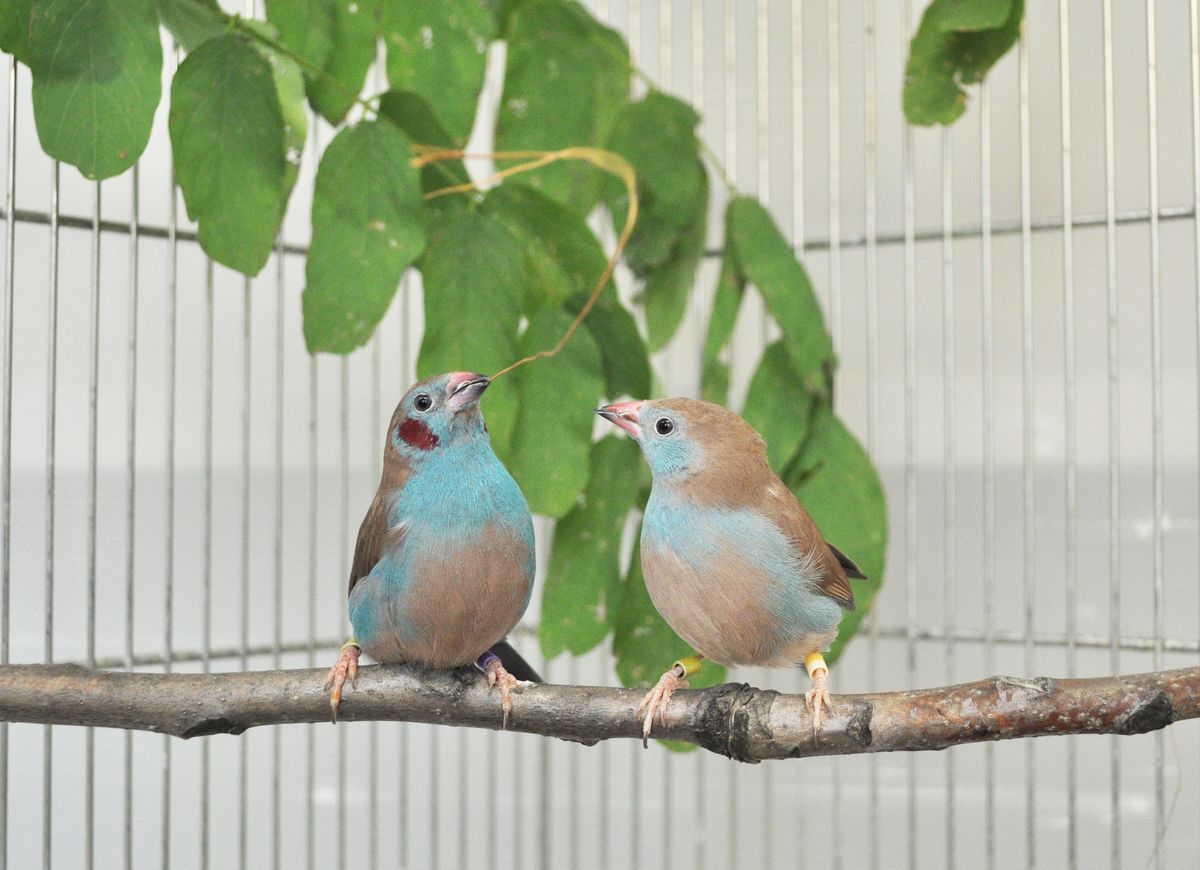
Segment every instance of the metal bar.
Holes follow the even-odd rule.
[[[1018,646],[1026,643],[1023,632],[956,628],[953,633],[954,642],[984,645]],[[282,643],[280,653],[321,652],[337,651],[344,642],[334,637],[314,637],[309,639]],[[1124,636],[1116,639],[1115,648],[1129,652],[1151,652],[1157,640],[1154,636]],[[1168,637],[1163,639],[1164,652],[1170,654],[1188,654],[1200,652],[1200,641]],[[1074,642],[1078,649],[1110,649],[1114,647],[1113,639],[1106,635],[1076,634]],[[1036,647],[1066,648],[1071,640],[1066,632],[1040,632],[1033,635]],[[911,632],[912,638],[919,642],[945,643],[947,638],[943,628],[914,626]],[[878,638],[886,640],[906,639],[911,635],[907,625],[880,625],[877,630]],[[243,649],[239,646],[215,647],[211,651],[211,661],[216,662],[239,658]],[[162,667],[166,662],[160,654],[135,655],[132,664],[134,668]],[[200,650],[178,649],[170,661],[175,664],[194,663],[204,661]],[[128,663],[124,655],[97,659],[96,667],[100,669],[115,669],[125,667]],[[250,646],[246,651],[250,657],[273,655],[274,643]],[[509,636],[519,639],[536,640],[536,630],[519,625]]]
[[[170,196],[168,230],[168,288],[166,338],[167,371],[165,404],[166,426],[166,448],[165,452],[166,478],[165,504],[166,523],[164,534],[165,561],[164,574],[164,606],[163,623],[164,667],[167,673],[171,673],[173,653],[175,514],[175,443],[177,336],[178,256],[178,199],[174,167],[172,163],[169,190]],[[170,867],[172,741],[164,734],[161,791],[161,800],[163,816],[161,849],[161,865],[166,868]],[[173,49],[174,67],[179,65],[179,47]]]
[[[97,457],[98,435],[99,345],[100,279],[101,238],[98,227],[101,211],[101,187],[98,181],[94,189],[94,218],[92,240],[91,286],[89,344],[89,388],[87,530],[86,654],[88,664],[93,667],[96,657],[97,531]],[[90,727],[85,730],[85,843],[84,852],[86,863],[90,866],[95,862],[95,731]]]
[[[803,63],[804,51],[803,28],[803,0],[791,0],[791,67],[792,77],[791,104],[792,120],[793,236],[799,246],[810,248],[805,242],[804,207],[804,133],[803,114],[804,96]]]
[[[56,445],[59,258],[59,236],[57,219],[60,193],[60,163],[54,160],[52,168],[49,252],[50,256],[48,298],[47,349],[46,488],[44,584],[44,662],[53,662],[54,620],[54,581],[56,502]],[[52,867],[52,805],[53,733],[50,726],[44,726],[43,771],[43,865],[48,870]]]
[[[1151,321],[1152,485],[1153,512],[1152,517],[1153,579],[1152,606],[1156,640],[1160,641],[1165,633],[1163,516],[1164,510],[1162,299],[1159,228],[1156,210],[1159,202],[1157,57],[1156,36],[1156,0],[1148,0],[1146,7],[1147,45],[1148,165],[1149,202],[1151,217],[1149,224]],[[1163,735],[1157,734],[1154,739],[1155,755],[1154,780],[1154,810],[1156,841],[1154,852],[1155,868],[1164,868],[1163,842],[1166,821],[1165,778],[1165,744]],[[1163,651],[1161,642],[1156,642],[1152,657],[1155,670],[1162,668]]]
[[[319,432],[317,418],[319,403],[319,357],[315,354],[309,354],[309,393],[308,426],[309,435],[308,528],[309,553],[307,649],[309,667],[316,666],[318,597],[317,593],[319,517],[318,513],[319,491]],[[316,731],[311,725],[306,734],[306,870],[315,870],[316,824],[315,791],[316,787]],[[320,119],[309,109],[309,126],[312,143],[311,153],[318,156],[321,152]]]
[[[401,723],[398,728],[399,736],[399,767],[397,778],[399,792],[397,829],[400,845],[399,864],[403,867],[412,866],[411,861],[409,826],[409,798],[412,781],[410,766],[409,739],[410,727]],[[411,273],[406,272],[401,278],[398,292],[399,328],[400,380],[405,387],[415,379],[415,372],[410,367],[410,336],[411,326],[410,301]],[[494,794],[495,772],[494,753],[489,750],[485,763],[485,790],[488,795]],[[488,828],[483,841],[489,844],[493,842],[491,813],[481,813],[481,822]],[[495,861],[495,848],[484,849],[490,863]]]
[[[349,443],[349,392],[349,359],[344,355],[339,361],[340,387],[340,451],[339,538],[341,542],[341,553],[351,553],[351,540],[349,501],[350,450]],[[346,729],[338,729],[337,796],[338,800],[337,865],[340,870],[347,870],[347,817],[346,804],[347,782],[347,752]],[[431,793],[436,796],[437,792],[431,787]],[[436,750],[432,754],[436,759]],[[435,859],[432,864],[437,867]]]
[[[282,254],[282,233],[276,243],[276,272],[275,367],[276,371],[275,398],[274,468],[275,490],[273,544],[273,562],[275,569],[273,589],[273,639],[272,662],[276,669],[282,668],[283,624],[283,579],[284,441],[284,340],[285,260]],[[275,727],[272,736],[272,865],[275,870],[280,870],[282,863],[282,729]]]
[[[842,325],[841,237],[840,90],[839,18],[840,12],[838,0],[827,0],[827,146],[828,168],[827,180],[828,206],[829,267],[828,306],[832,341],[835,349],[841,349]],[[830,817],[834,869],[839,870],[843,867],[842,804],[842,779],[835,772],[832,778]],[[837,404],[836,392],[832,401]]]
[[[943,127],[941,137],[942,161],[942,220],[944,231],[942,247],[943,361],[943,572],[944,620],[946,638],[944,650],[944,672],[948,684],[954,682],[956,645],[953,631],[957,624],[956,577],[956,478],[957,460],[955,438],[955,333],[954,242],[949,232],[953,222],[953,144],[951,127]],[[946,806],[945,821],[945,866],[955,867],[956,798],[955,755],[947,752],[945,771]]]
[[[1023,33],[1018,41],[1018,66],[1021,204],[1022,369],[1023,495],[1023,581],[1022,590],[1024,617],[1023,623],[1026,640],[1024,651],[1025,671],[1031,671],[1035,660],[1033,640],[1035,593],[1035,504],[1033,419],[1035,407],[1033,341],[1032,237],[1030,227],[1032,222],[1028,44],[1028,37]],[[1026,769],[1026,864],[1031,867],[1036,866],[1036,769],[1035,750],[1031,741],[1025,746]]]
[[[373,722],[368,726],[368,790],[370,797],[368,809],[369,838],[368,843],[368,866],[374,870],[379,867],[379,807],[381,799],[378,756],[379,752],[379,723]],[[369,425],[365,427],[365,455],[378,457],[373,466],[378,475],[382,476],[382,451],[378,449],[378,431],[383,428],[380,424],[382,381],[381,333],[377,328],[371,340],[371,370],[372,386],[369,404]],[[465,865],[466,825],[461,825],[459,831],[460,845],[459,861]],[[466,755],[465,746],[459,756],[460,770],[466,770]],[[469,818],[468,814],[464,811],[459,818]]]
[[[317,637],[317,621],[318,599],[317,595],[318,513],[318,436],[317,413],[319,396],[318,387],[318,356],[312,353],[309,358],[309,397],[308,420],[309,444],[308,518],[309,569],[307,589],[308,595],[308,624],[304,646],[307,650],[309,667],[316,666],[319,643]],[[316,786],[316,733],[313,725],[306,728],[305,793],[306,870],[315,870],[316,820],[315,796]],[[335,638],[323,645],[331,647],[340,645]],[[281,645],[281,649],[286,653],[288,645]]]
[[[214,308],[215,277],[213,260],[205,258],[205,292],[204,355],[205,375],[204,398],[204,503],[203,548],[202,637],[201,641],[202,669],[207,674],[211,669],[212,608],[213,590],[213,541],[214,479],[213,475],[214,445]],[[208,868],[210,863],[209,835],[212,768],[210,741],[201,742],[200,862],[201,868]]]
[[[1119,672],[1120,600],[1121,571],[1120,440],[1119,300],[1117,280],[1115,140],[1115,124],[1112,15],[1111,0],[1104,0],[1102,7],[1104,88],[1106,223],[1106,278],[1108,378],[1109,566],[1109,586],[1110,666],[1113,673]],[[1111,817],[1110,866],[1115,870],[1121,866],[1121,752],[1119,740],[1110,741],[1110,811]]]
[[[1193,207],[1200,205],[1200,31],[1200,17],[1197,0],[1190,0],[1189,21],[1191,76],[1191,104],[1193,175]],[[1193,221],[1194,245],[1193,279],[1196,290],[1196,358],[1197,398],[1196,407],[1200,410],[1200,221]],[[1197,483],[1197,515],[1200,516],[1200,481]],[[1197,440],[1197,467],[1200,468],[1200,436]]]
[[[3,305],[4,331],[3,453],[0,459],[0,506],[3,512],[3,523],[0,529],[0,548],[2,555],[0,566],[0,664],[9,664],[11,641],[11,503],[13,356],[15,277],[15,221],[10,217],[5,218],[4,300]],[[8,139],[5,213],[8,217],[14,214],[16,167],[17,96],[18,66],[15,57],[10,57],[8,79]],[[9,733],[7,722],[0,724],[0,870],[7,870],[8,838]]]
[[[240,618],[239,633],[241,655],[239,663],[243,671],[248,669],[250,586],[250,473],[252,398],[252,305],[253,291],[251,279],[245,278],[243,282],[243,365],[241,494],[241,573],[239,614]],[[239,741],[238,788],[240,812],[238,822],[238,867],[245,869],[248,857],[248,815],[249,811],[248,790],[248,741]]]
[[[1064,417],[1065,558],[1066,590],[1065,611],[1067,644],[1067,673],[1074,678],[1077,668],[1077,608],[1078,586],[1077,551],[1077,493],[1075,335],[1073,248],[1073,233],[1070,226],[1073,213],[1070,66],[1070,20],[1067,0],[1059,0],[1061,149],[1062,161],[1063,268]],[[1078,867],[1078,806],[1077,741],[1070,739],[1066,747],[1067,784],[1067,859],[1069,868]]]
[[[197,232],[150,224],[136,225],[136,231],[144,238],[162,239],[198,243],[199,239]],[[50,225],[50,213],[10,206],[0,216],[5,218],[10,213],[15,214],[16,222],[43,225]],[[89,230],[93,230],[93,221],[91,217],[75,215],[59,215],[58,224],[61,228]],[[101,220],[99,229],[101,233],[107,233],[128,235],[135,231],[135,223],[110,220]],[[286,254],[306,255],[308,249],[306,245],[286,244],[283,249]]]
[[[905,431],[904,460],[905,538],[906,673],[910,685],[915,680],[917,664],[915,636],[917,620],[917,530],[918,511],[916,488],[916,462],[915,447],[917,439],[916,396],[916,332],[917,328],[915,256],[913,134],[911,126],[905,124],[902,144],[904,232],[904,344],[905,348],[904,409]],[[908,866],[913,870],[919,866],[918,857],[919,825],[916,782],[917,770],[914,757],[906,758],[908,819]],[[904,32],[912,32],[912,0],[906,0],[904,12]]]
[[[1178,206],[1160,206],[1157,212],[1158,222],[1191,221],[1197,217],[1197,209],[1191,204]],[[1114,217],[1118,225],[1147,224],[1151,217],[1149,210],[1136,208],[1119,211]],[[1100,228],[1107,226],[1107,214],[1083,214],[1072,218],[1072,229]],[[48,226],[49,218],[45,212],[19,208],[14,210],[17,222]],[[1063,220],[1054,217],[1032,220],[1029,229],[1034,233],[1055,232],[1063,230]],[[993,222],[992,236],[999,237],[1021,234],[1024,230],[1020,220]],[[944,231],[939,227],[914,230],[913,237],[916,242],[940,242]],[[91,218],[75,216],[60,216],[60,227],[67,229],[91,229]],[[983,226],[964,224],[955,228],[952,233],[953,239],[981,238]],[[844,236],[839,243],[842,251],[865,248],[868,238],[864,235]],[[905,244],[906,238],[904,232],[876,234],[875,243],[884,246]],[[828,251],[831,244],[829,238],[813,238],[805,241],[805,248],[810,251]],[[112,221],[102,221],[101,232],[129,233],[129,224]],[[167,238],[165,228],[148,225],[139,231],[144,238]],[[291,243],[283,246],[283,254],[306,257],[308,246]],[[199,242],[196,233],[179,230],[177,237],[180,242]],[[708,248],[703,256],[719,260],[723,253],[722,248]],[[6,219],[7,211],[0,210],[0,220]],[[793,235],[803,237],[794,231]]]
[[[131,230],[129,238],[128,362],[127,367],[128,401],[126,422],[127,428],[127,481],[125,609],[125,668],[132,671],[134,655],[134,609],[136,574],[136,430],[138,418],[137,388],[138,377],[139,239],[138,227],[140,166],[134,165],[131,176]],[[124,798],[123,863],[125,870],[133,870],[133,748],[132,731],[124,734]]]
[[[880,416],[879,388],[880,372],[878,349],[879,342],[877,220],[877,119],[876,92],[876,0],[865,0],[865,59],[864,86],[865,228],[867,349],[867,399],[868,403],[867,444],[869,455],[878,456]],[[869,762],[868,844],[869,848],[869,866],[874,870],[880,866],[881,852],[880,845],[881,829],[879,760],[873,755]],[[872,605],[868,618],[868,659],[877,662],[879,629],[878,607]],[[871,689],[878,690],[877,681],[873,679]]]

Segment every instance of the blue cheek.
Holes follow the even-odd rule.
[[[663,438],[650,433],[646,438],[644,449],[648,462],[654,475],[671,476],[697,466],[702,459],[699,450],[695,444],[679,436]]]

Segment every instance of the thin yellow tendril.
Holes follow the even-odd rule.
[[[431,199],[446,195],[480,189],[480,185],[490,185],[520,173],[531,171],[561,160],[583,160],[619,178],[625,185],[629,198],[626,220],[613,251],[594,289],[574,320],[553,348],[536,352],[517,361],[491,376],[493,381],[519,367],[536,360],[555,356],[564,348],[593,308],[609,280],[632,233],[638,216],[638,200],[635,171],[627,161],[616,153],[593,147],[572,147],[554,151],[506,151],[487,154],[474,154],[463,151],[415,145],[417,155],[411,162],[417,169],[439,161],[479,158],[499,160],[522,160],[527,161],[501,170],[480,181],[453,185],[426,193],[423,198]]]

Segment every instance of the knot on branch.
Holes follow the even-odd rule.
[[[1160,688],[1138,699],[1128,710],[1117,717],[1114,723],[1114,733],[1126,735],[1141,734],[1160,729],[1176,721],[1177,714],[1169,696]]]
[[[771,706],[779,693],[772,690],[760,690],[743,683],[738,684],[730,683],[709,688],[703,692],[703,701],[696,715],[694,726],[701,746],[713,752],[739,761],[757,763],[760,759],[754,751],[755,737],[769,720]]]

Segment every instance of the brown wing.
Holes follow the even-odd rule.
[[[813,561],[820,570],[819,591],[838,602],[844,609],[855,610],[853,593],[846,572],[852,568],[852,576],[863,577],[862,572],[847,558],[826,542],[811,516],[784,484],[772,474],[769,482],[762,490],[760,509],[780,527],[799,553],[812,553]]]
[[[379,560],[384,549],[395,549],[403,540],[406,529],[406,522],[389,529],[387,522],[387,498],[381,489],[373,501],[360,526],[350,573],[348,588],[348,597],[358,581],[369,574]]]

